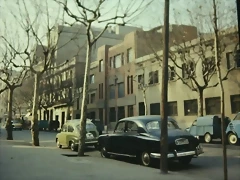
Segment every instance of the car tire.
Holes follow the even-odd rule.
[[[183,165],[189,165],[193,157],[194,156],[184,156],[186,157],[181,157],[178,159],[179,163],[181,163]]]
[[[212,136],[208,133],[207,132],[204,136],[204,142],[207,143],[211,143],[212,139]]]
[[[141,155],[139,156],[141,165],[149,167],[149,165],[150,167],[152,163],[152,159],[149,152],[145,151],[139,154]]]
[[[109,154],[104,146],[102,148],[101,146],[101,151],[100,152],[102,157],[106,158],[110,158],[110,154]]]
[[[62,147],[62,146],[57,138],[56,141],[57,147],[61,149]]]
[[[77,151],[77,147],[75,143],[72,141],[69,142],[70,148],[71,150],[75,152]]]
[[[233,133],[229,133],[228,138],[228,143],[231,145],[236,145],[238,143],[238,139],[237,135]]]

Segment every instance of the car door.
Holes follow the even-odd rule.
[[[125,146],[124,150],[124,154],[132,155],[136,155],[137,148],[139,145],[139,137],[138,126],[135,122],[131,121],[127,121],[129,122],[126,122],[126,131],[124,135],[124,148]]]
[[[60,133],[59,132],[58,139],[60,144],[66,146],[64,145],[68,145],[66,142],[67,129],[67,125],[63,125],[63,126]]]
[[[69,144],[69,143],[73,138],[74,140],[75,134],[74,133],[74,129],[72,125],[68,125],[67,127],[66,138],[66,144],[70,145]]]
[[[124,141],[125,125],[125,121],[121,121],[119,122],[118,122],[116,126],[113,134],[109,137],[110,139],[109,138],[110,143],[110,147],[109,151],[115,153],[119,154],[123,154],[124,150],[124,145],[123,147]]]

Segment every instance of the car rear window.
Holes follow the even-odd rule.
[[[146,126],[147,130],[151,131],[154,130],[160,130],[161,126],[160,128],[160,121],[151,121],[147,123]],[[171,129],[169,130],[174,129],[179,129],[178,125],[174,122],[172,121],[168,121],[168,129]]]

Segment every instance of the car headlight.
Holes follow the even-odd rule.
[[[94,137],[92,133],[87,133],[86,136],[87,139],[93,139]]]

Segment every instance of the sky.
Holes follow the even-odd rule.
[[[49,12],[50,20],[50,24],[52,25],[57,22],[62,24],[63,14],[62,16],[63,9],[54,0],[0,0],[0,35],[5,37],[19,48],[23,47],[26,42],[26,37],[24,30],[21,26],[26,24],[26,20],[31,21],[36,20],[34,28],[41,38],[46,32],[46,25],[48,21],[46,14]],[[116,4],[119,0],[107,0],[101,7],[101,13],[102,17],[100,20],[115,16],[116,8],[119,7],[119,14],[123,14],[128,8],[130,13],[137,11],[129,22],[128,20],[128,25],[140,27],[146,30],[163,24],[164,12],[164,0],[144,0],[141,5],[142,0],[121,0],[121,5],[117,6]],[[170,24],[181,24],[194,25],[205,31],[209,31],[210,25],[211,27],[209,16],[212,11],[211,0],[170,0]],[[217,0],[219,7],[219,23],[221,27],[231,24],[237,24],[236,7],[236,0]],[[72,13],[79,16],[79,12],[76,5],[73,0],[67,0],[69,9],[71,9]],[[80,0],[83,1],[85,6],[92,9],[96,6],[99,0]],[[66,15],[64,15],[64,22],[73,23],[72,19]],[[105,23],[97,24],[94,25],[98,27],[103,27]],[[146,6],[150,1],[153,2],[146,7]],[[25,2],[26,8],[23,5],[23,1]]]

